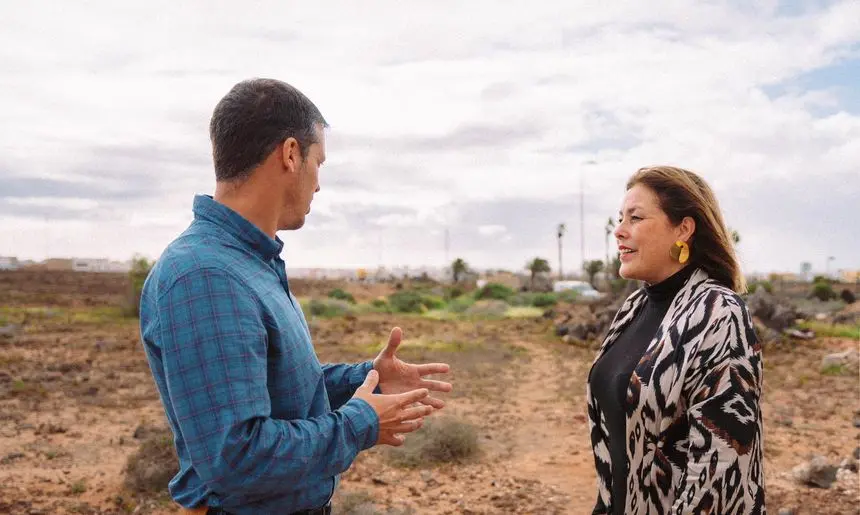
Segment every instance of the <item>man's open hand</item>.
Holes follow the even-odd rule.
[[[379,436],[376,444],[384,444],[394,446],[401,446],[405,440],[403,434],[415,431],[423,425],[423,418],[433,412],[433,408],[428,405],[414,404],[424,402],[430,393],[427,388],[416,389],[394,394],[373,394],[379,380],[379,374],[374,370],[370,370],[364,382],[356,391],[353,397],[366,401],[375,411],[379,419]]]
[[[448,364],[436,363],[416,365],[403,362],[396,355],[396,351],[402,340],[402,330],[396,326],[391,332],[387,345],[373,361],[373,369],[379,373],[379,386],[382,394],[397,394],[421,388],[437,392],[452,392],[452,384],[436,380],[424,379],[427,375],[448,373],[450,368]],[[436,409],[441,409],[446,404],[440,399],[427,396],[419,401]]]

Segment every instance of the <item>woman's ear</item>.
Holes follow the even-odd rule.
[[[696,227],[695,221],[692,217],[686,216],[688,217],[684,217],[678,227],[679,232],[678,239],[685,242],[689,242],[694,234]]]

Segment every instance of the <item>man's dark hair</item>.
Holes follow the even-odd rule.
[[[306,157],[309,146],[316,141],[316,126],[328,127],[327,123],[317,107],[301,91],[279,80],[255,78],[239,82],[216,105],[210,123],[210,139],[212,144],[215,173],[217,181],[232,181],[246,179],[255,167],[261,163],[282,140],[292,137],[299,142],[302,158]]]

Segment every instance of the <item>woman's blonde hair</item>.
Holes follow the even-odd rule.
[[[689,243],[690,249],[690,264],[704,269],[711,278],[738,293],[746,293],[746,283],[735,253],[732,239],[725,224],[716,198],[708,184],[695,173],[681,168],[666,166],[658,166],[639,169],[628,181],[627,186],[628,190],[637,184],[642,184],[654,192],[659,200],[660,206],[673,224],[678,225],[687,215],[695,221],[695,231]]]

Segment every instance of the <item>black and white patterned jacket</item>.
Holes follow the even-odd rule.
[[[710,279],[704,270],[695,271],[675,297],[656,334],[632,374],[627,394],[626,413],[628,471],[625,514],[765,514],[762,419],[760,405],[762,382],[761,346],[754,330],[751,317],[742,299],[734,292]],[[587,386],[588,411],[598,482],[599,497],[594,513],[611,513],[612,470],[605,419],[600,406]],[[601,357],[636,316],[647,299],[643,288],[628,297],[616,315],[597,356]]]

